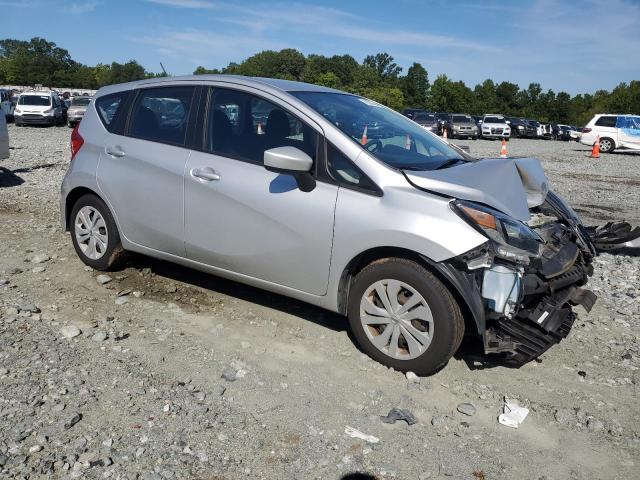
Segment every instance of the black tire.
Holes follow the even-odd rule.
[[[72,122],[67,122],[67,127],[71,128],[75,127],[74,126]]]
[[[614,140],[608,137],[601,137],[599,143],[600,143],[599,150],[602,153],[612,153],[615,149],[616,148]]]
[[[126,253],[122,246],[117,227],[109,210],[105,203],[98,197],[92,194],[86,194],[78,199],[71,210],[71,214],[69,220],[70,231],[73,245],[80,259],[87,265],[97,270],[104,271],[112,270],[116,269],[122,265],[125,259]],[[83,251],[78,243],[75,230],[76,227],[75,222],[79,210],[87,206],[92,207],[98,211],[105,221],[107,234],[107,248],[99,259],[90,259]]]
[[[417,374],[426,375],[434,373],[446,364],[460,346],[464,333],[464,320],[460,309],[452,294],[442,282],[422,266],[410,260],[399,258],[384,258],[371,263],[356,275],[349,293],[348,316],[351,330],[359,346],[368,356],[384,365],[403,372],[412,371]],[[360,319],[360,302],[367,289],[375,283],[385,279],[397,280],[409,285],[421,295],[428,305],[433,317],[433,329],[431,342],[423,353],[412,359],[404,360],[391,357],[380,350],[371,342]]]
[[[479,138],[477,136],[473,136],[472,139],[473,140],[475,141]]]

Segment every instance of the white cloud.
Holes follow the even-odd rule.
[[[70,5],[70,12],[74,15],[80,15],[94,11],[100,4],[101,2],[94,0],[79,2],[75,2]]]

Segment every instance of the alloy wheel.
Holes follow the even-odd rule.
[[[391,279],[384,279],[374,283],[363,294],[360,304],[360,318],[363,328],[372,344],[383,353],[395,359],[402,360],[408,360],[418,357],[427,350],[433,338],[433,316],[427,302],[421,294],[407,283]]]

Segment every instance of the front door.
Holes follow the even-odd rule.
[[[179,256],[184,256],[183,173],[190,151],[185,147],[187,126],[195,88],[191,86],[172,86],[144,89],[139,92],[132,109],[128,130],[124,136],[110,133],[106,135],[98,169],[99,184],[116,213],[122,233],[127,239],[139,245]],[[97,105],[97,109],[109,110],[110,106]]]
[[[318,181],[315,189],[307,193],[300,191],[293,176],[269,172],[263,166],[263,154],[266,149],[282,146],[294,146],[304,151],[317,162],[317,147],[320,137],[319,130],[302,121],[274,102],[240,90],[215,89],[211,96],[201,151],[192,151],[185,170],[185,245],[188,258],[208,265],[317,295],[326,294],[331,254],[337,186]]]

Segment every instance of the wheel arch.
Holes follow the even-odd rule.
[[[421,254],[411,250],[399,247],[384,246],[372,248],[361,252],[350,261],[342,272],[339,282],[337,305],[339,313],[347,315],[349,292],[354,278],[361,270],[371,263],[386,258],[401,258],[413,261],[422,266],[438,278],[449,290],[458,304],[465,320],[465,332],[477,331],[480,335],[485,329],[485,319],[484,310],[480,296],[474,294],[473,290],[463,278],[463,274],[447,263],[441,262],[436,262]]]
[[[91,194],[99,198],[104,202],[104,200],[98,193],[91,189],[83,186],[79,186],[72,189],[67,195],[65,199],[65,231],[70,231],[71,224],[71,220],[70,218],[72,209],[75,204],[83,195],[87,194]]]

